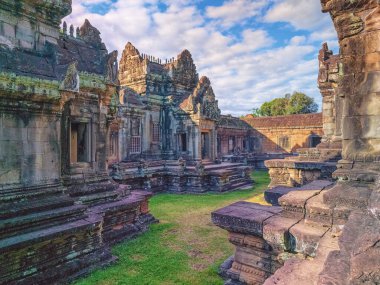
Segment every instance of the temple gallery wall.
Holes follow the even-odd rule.
[[[212,213],[212,223],[228,231],[229,239],[236,249],[234,255],[222,265],[221,272],[227,284],[374,284],[380,283],[379,220],[379,159],[378,104],[379,2],[374,0],[359,1],[321,0],[323,11],[330,13],[339,37],[340,54],[334,55],[324,43],[318,55],[319,64],[318,84],[323,100],[322,113],[268,118],[255,118],[250,115],[240,118],[222,114],[210,80],[205,76],[199,76],[190,52],[186,49],[168,61],[142,53],[131,43],[127,43],[119,58],[117,51],[109,52],[98,31],[87,19],[78,29],[61,21],[72,12],[71,0],[50,1],[41,0],[0,1],[0,284],[54,284],[67,283],[96,269],[117,262],[109,247],[123,240],[133,238],[148,230],[151,224],[159,222],[149,211],[149,199],[155,192],[189,193],[222,192],[253,187],[251,173],[254,168],[267,168],[272,179],[264,198],[274,206],[265,206],[247,202],[238,202]]]

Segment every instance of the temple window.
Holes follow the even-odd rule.
[[[260,152],[261,150],[261,138],[259,137],[250,137],[251,141],[250,145],[249,150],[250,151]]]
[[[278,147],[284,149],[288,149],[290,147],[289,138],[288,136],[282,136],[281,138],[280,136],[278,143]]]
[[[312,148],[316,147],[317,145],[321,143],[321,137],[317,135],[311,135],[309,138],[309,146]]]
[[[131,154],[140,153],[141,153],[141,144],[140,125],[140,119],[132,119],[131,122],[131,138],[130,147],[129,149]]]
[[[152,123],[152,141],[155,142],[159,142],[160,140],[160,130],[159,123]]]
[[[134,136],[140,136],[140,119],[132,119],[131,122],[131,135]]]
[[[230,136],[229,138],[228,145],[228,150],[229,152],[233,152],[235,147],[235,138],[234,136]]]
[[[71,135],[70,144],[70,163],[85,162],[90,162],[90,156],[91,150],[90,137],[89,124],[85,123],[72,123],[70,131]]]
[[[222,140],[220,136],[217,136],[217,153],[221,153],[222,151]]]
[[[186,134],[182,134],[180,135],[181,143],[181,150],[182,152],[186,152],[187,150],[187,138]]]

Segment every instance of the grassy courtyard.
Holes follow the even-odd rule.
[[[215,210],[239,200],[247,200],[259,203],[265,203],[263,199],[263,192],[269,183],[269,178],[267,172],[259,171],[253,174],[256,183],[252,190],[237,191],[225,194],[187,195],[159,194],[153,197],[150,204],[151,211],[156,218],[160,219],[160,223],[153,225],[149,231],[134,240],[125,242],[114,247],[112,252],[120,258],[117,264],[108,268],[94,272],[91,276],[78,281],[76,285],[99,284],[154,285],[159,284],[172,285],[187,284],[191,285],[204,284],[216,285],[224,283],[217,274],[217,268],[225,259],[233,253],[233,247],[228,243],[226,231],[219,229],[211,223],[210,213]]]

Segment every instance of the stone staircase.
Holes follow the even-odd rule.
[[[93,268],[110,264],[115,260],[106,244],[102,241],[102,216],[88,213],[86,206],[75,204],[75,200],[62,192],[64,188],[58,184],[49,187],[46,195],[42,195],[41,189],[31,187],[27,189],[18,188],[18,194],[12,197],[0,195],[0,218],[0,264],[8,264],[0,269],[0,284],[56,284],[68,282],[74,278],[89,271]]]
[[[279,206],[265,206],[243,202],[236,203],[212,213],[212,221],[218,226],[229,231],[230,242],[236,246],[235,254],[230,268],[225,270],[223,274],[228,277],[225,284],[250,284],[281,285],[295,284],[306,285],[349,284],[342,281],[329,283],[325,273],[329,276],[332,270],[328,265],[334,263],[336,267],[341,268],[338,280],[347,280],[353,265],[344,264],[344,260],[351,260],[346,256],[353,256],[352,250],[345,250],[350,243],[344,240],[353,235],[352,231],[361,238],[356,240],[365,240],[363,233],[351,226],[351,219],[357,215],[369,215],[366,211],[372,192],[372,188],[361,185],[343,183],[333,184],[327,181],[317,181],[312,184],[298,188],[292,189],[278,199]],[[373,259],[380,250],[374,244],[380,243],[380,232],[372,229],[372,237],[371,252]],[[380,258],[375,261],[371,260],[372,264],[380,265]],[[338,264],[336,256],[341,256],[342,265]],[[373,222],[379,224],[379,219],[373,218]],[[367,280],[375,278],[367,274]],[[368,265],[374,271],[374,265]]]

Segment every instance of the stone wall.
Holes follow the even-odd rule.
[[[60,139],[59,132],[61,123],[58,116],[54,114],[46,115],[31,112],[17,113],[8,110],[0,112],[0,184],[4,187],[9,187],[12,185],[37,185],[43,183],[56,183],[60,177]]]
[[[297,152],[297,149],[315,146],[311,144],[314,137],[316,143],[319,138],[323,136],[322,119],[322,113],[316,114],[306,114],[271,117],[253,117],[252,115],[248,115],[242,119],[252,127],[252,136],[255,137],[254,148],[255,153],[288,153]]]

